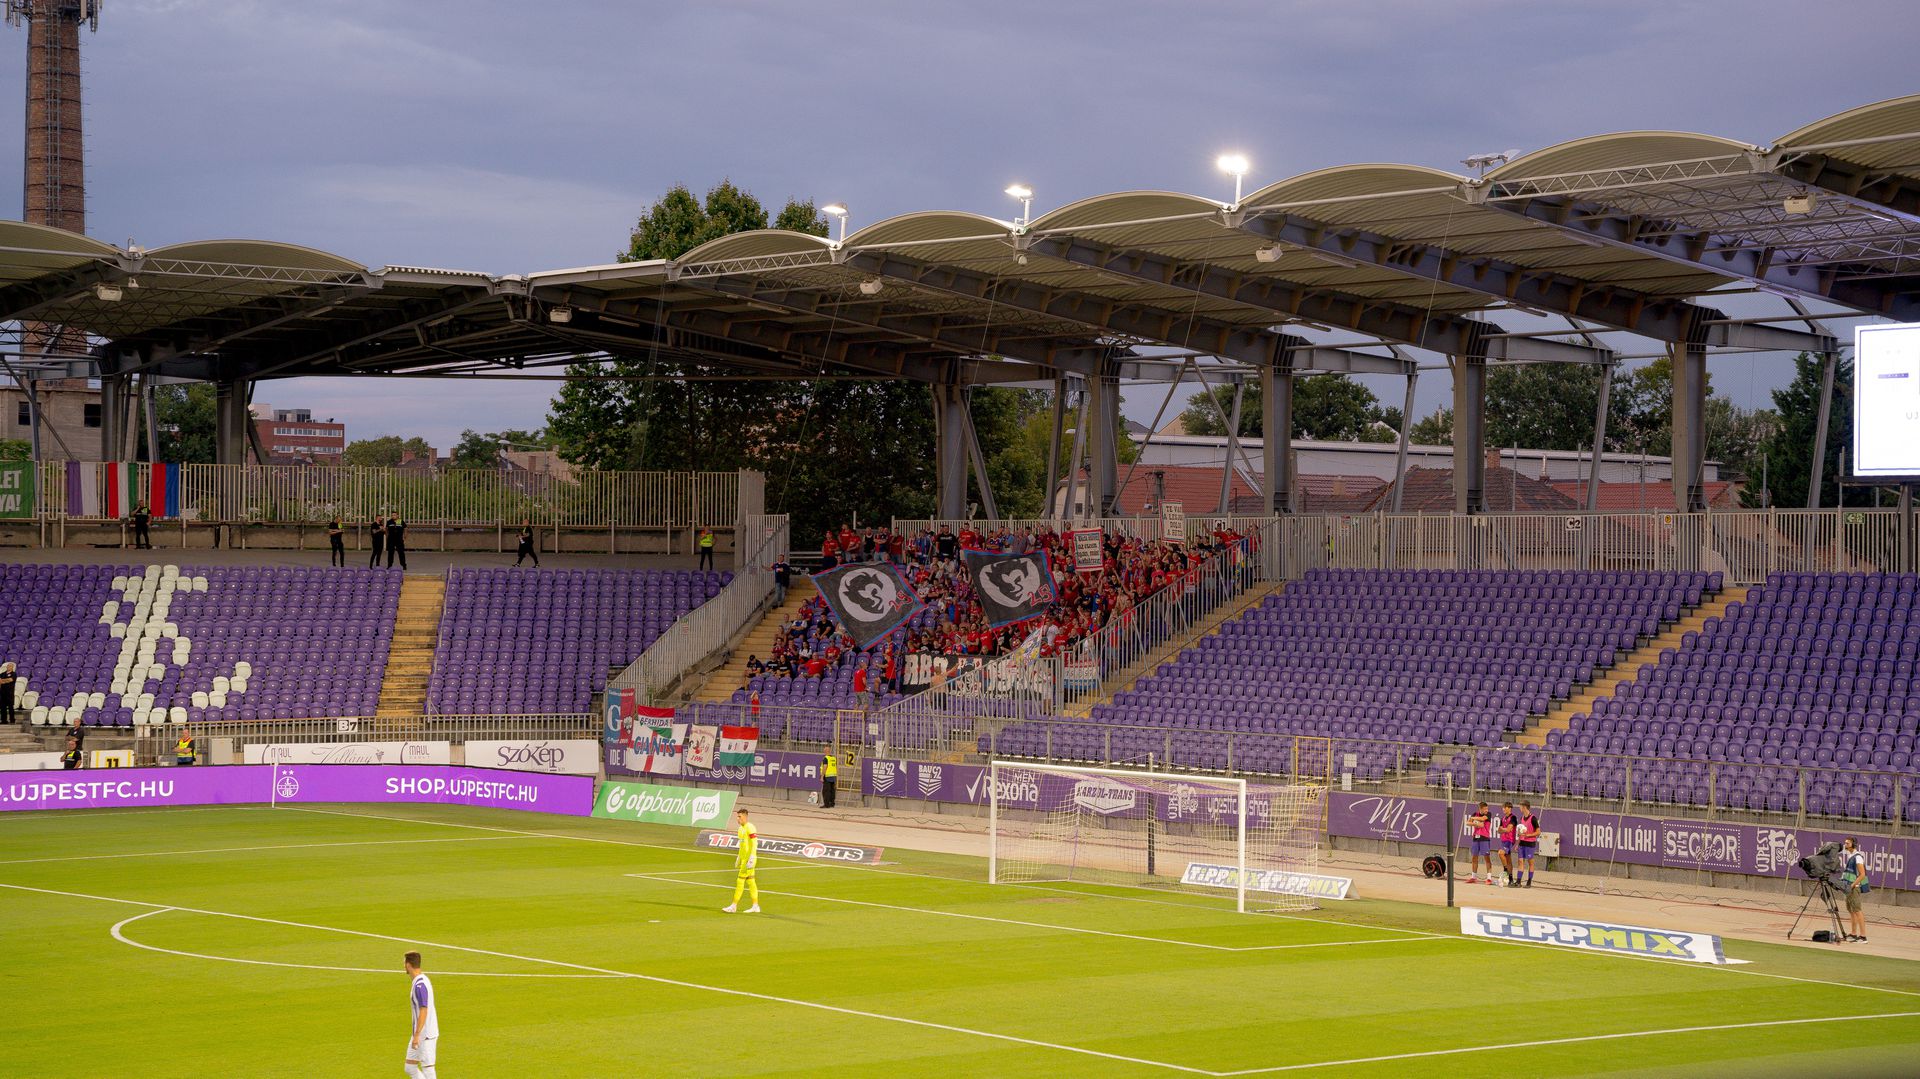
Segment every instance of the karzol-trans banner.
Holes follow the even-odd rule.
[[[592,777],[510,773],[463,767],[380,765],[243,765],[222,767],[118,769],[98,773],[62,771],[58,778],[40,773],[0,773],[0,811],[266,803],[426,803],[470,805],[584,816],[594,808]]]
[[[1731,962],[1723,954],[1719,936],[1592,921],[1486,910],[1468,907],[1461,910],[1461,926],[1463,935],[1529,943],[1545,944],[1606,953],[1659,958],[1720,965]]]
[[[598,773],[600,744],[590,739],[566,740],[523,739],[519,740],[487,740],[469,741],[464,744],[465,762],[470,766],[561,774],[593,775]]]
[[[773,837],[763,835],[758,838],[758,853],[822,861],[855,864],[872,864],[880,862],[883,848],[809,840]],[[737,850],[739,844],[737,832],[705,829],[698,836],[695,845],[703,849]]]
[[[1268,869],[1250,869],[1247,873],[1246,891],[1303,896],[1319,899],[1346,900],[1353,885],[1351,879],[1300,872]],[[1182,884],[1217,888],[1237,891],[1239,884],[1239,870],[1230,864],[1188,863],[1182,878]]]
[[[444,741],[426,742],[404,741],[363,741],[359,742],[256,743],[242,746],[242,764],[376,764],[447,765],[451,763],[449,742]]]
[[[701,828],[715,828],[724,826],[733,810],[738,793],[732,791],[717,791],[698,788],[610,781],[603,784],[592,810],[595,817]]]

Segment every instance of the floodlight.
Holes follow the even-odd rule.
[[[106,283],[100,283],[95,285],[93,290],[96,299],[102,302],[120,302],[123,297],[123,290],[120,286]]]
[[[860,293],[865,296],[875,296],[885,289],[885,282],[878,278],[871,278],[860,282],[858,288]]]
[[[572,320],[574,312],[573,307],[566,305],[558,305],[549,308],[547,315],[548,321],[555,324],[569,324]]]
[[[1817,196],[1811,192],[1787,197],[1783,202],[1783,208],[1786,213],[1794,215],[1804,215],[1812,213],[1817,203]]]
[[[1030,219],[1030,208],[1033,195],[1033,189],[1025,184],[1015,183],[1004,189],[1007,195],[1022,202],[1022,212],[1020,216],[1015,222],[1016,227],[1024,227]]]
[[[1284,248],[1276,243],[1258,248],[1254,253],[1255,258],[1262,263],[1271,263],[1279,261],[1284,253]]]
[[[1234,206],[1238,206],[1241,200],[1243,178],[1250,169],[1250,162],[1243,153],[1225,153],[1217,157],[1216,164],[1219,169],[1234,176],[1235,183]]]
[[[830,203],[821,208],[822,212],[839,220],[839,242],[844,242],[846,234],[848,210],[845,205],[838,203]]]

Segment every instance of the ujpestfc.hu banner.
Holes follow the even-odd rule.
[[[723,827],[733,811],[737,793],[732,791],[715,791],[693,788],[609,781],[604,783],[596,799],[592,815],[602,818],[706,828]]]
[[[1738,961],[1725,958],[1719,936],[1590,921],[1467,908],[1461,910],[1461,927],[1464,935],[1529,943],[1547,944],[1591,951],[1720,965]]]

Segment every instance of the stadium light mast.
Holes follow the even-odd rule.
[[[1234,178],[1235,186],[1232,206],[1237,207],[1241,201],[1244,176],[1250,171],[1250,160],[1242,153],[1222,153],[1216,160],[1216,165],[1221,171],[1231,174]]]
[[[839,227],[838,243],[844,244],[846,236],[848,209],[844,204],[836,203],[830,203],[821,208],[823,213],[838,219]]]
[[[1484,178],[1490,170],[1505,164],[1521,154],[1517,148],[1498,152],[1472,155],[1462,160],[1462,164],[1470,168],[1477,169],[1480,177]]]
[[[1005,188],[1005,194],[1020,201],[1022,205],[1021,215],[1013,222],[1017,228],[1024,228],[1030,220],[1030,209],[1033,196],[1033,190],[1025,184],[1016,183]]]

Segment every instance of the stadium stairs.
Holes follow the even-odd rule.
[[[1658,663],[1664,650],[1679,648],[1686,633],[1701,631],[1708,619],[1725,616],[1730,604],[1747,600],[1750,590],[1743,587],[1728,587],[1687,613],[1663,632],[1623,658],[1607,671],[1557,705],[1515,737],[1517,744],[1539,747],[1544,746],[1551,731],[1568,729],[1576,716],[1591,711],[1596,701],[1611,697],[1626,685],[1633,683],[1647,666]]]
[[[376,715],[381,720],[423,715],[426,711],[427,693],[445,600],[446,580],[442,575],[408,575],[404,579],[398,601],[393,634],[385,667]]]
[[[815,586],[805,574],[795,571],[785,602],[782,606],[770,610],[736,642],[721,665],[710,674],[692,699],[702,703],[724,703],[729,701],[734,691],[747,684],[746,662],[750,656],[757,656],[764,660],[771,654],[774,641],[783,625],[797,617],[803,605],[817,594]]]
[[[1256,585],[1241,596],[1226,602],[1203,617],[1193,630],[1178,636],[1149,652],[1146,656],[1107,678],[1095,693],[1064,708],[1063,715],[1071,718],[1088,719],[1095,705],[1112,700],[1117,693],[1132,689],[1139,679],[1157,670],[1161,664],[1173,658],[1202,640],[1217,633],[1220,627],[1261,603],[1267,596],[1280,593],[1284,588],[1284,582]]]

